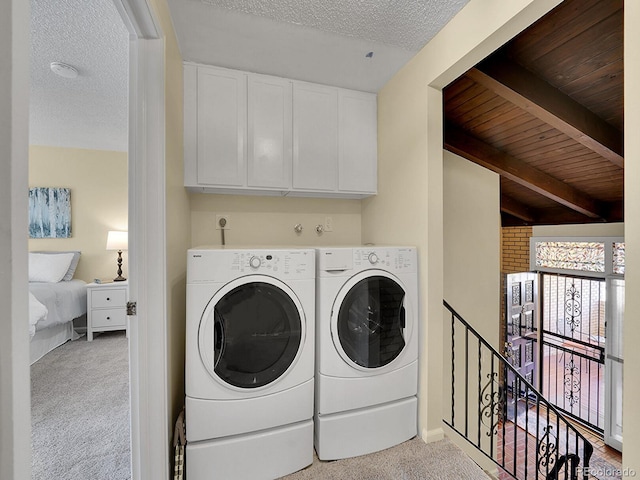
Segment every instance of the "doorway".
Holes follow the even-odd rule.
[[[130,162],[129,251],[135,261],[130,264],[130,298],[136,299],[141,305],[136,316],[131,317],[132,437],[133,479],[168,478],[169,465],[166,441],[169,435],[167,399],[166,304],[165,272],[166,268],[164,199],[165,195],[164,168],[165,158],[164,151],[165,137],[164,56],[162,30],[146,0],[114,0],[130,32],[130,137],[129,142]],[[25,479],[30,477],[29,348],[24,320],[27,316],[27,245],[25,241],[27,200],[24,194],[27,184],[28,105],[29,11],[28,3],[12,0],[10,13],[3,21],[6,42],[3,51],[8,59],[0,77],[4,88],[1,96],[5,142],[0,142],[6,155],[3,160],[2,193],[3,203],[2,218],[7,227],[1,243],[11,252],[11,261],[4,282],[3,304],[7,306],[9,332],[3,336],[0,367],[3,387],[0,396],[2,408],[0,436],[3,444],[0,466],[3,478]],[[148,326],[148,318],[154,318],[153,328]]]
[[[82,334],[87,328],[85,319],[91,319],[94,327],[113,331],[88,340],[91,335],[63,344],[31,366],[32,478],[51,478],[65,476],[83,478],[128,478],[130,467],[130,425],[128,340],[125,336],[126,281],[107,285],[116,275],[116,253],[108,250],[108,230],[127,231],[128,201],[127,173],[128,125],[129,32],[111,0],[77,1],[59,3],[46,0],[31,3],[29,122],[29,187],[65,187],[71,194],[71,235],[67,238],[47,238],[29,239],[29,251],[77,251],[80,259],[72,279],[54,285],[61,287],[82,282],[85,287],[77,301],[84,305],[85,317],[74,320],[74,329]],[[58,310],[47,302],[49,311],[46,325],[67,313],[64,291],[56,290]],[[110,296],[107,292],[117,294],[117,299],[109,303],[108,318],[101,319],[99,314],[106,311],[91,308],[95,303],[84,297]],[[125,276],[128,265],[125,246]]]

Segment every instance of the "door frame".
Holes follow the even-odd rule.
[[[133,480],[151,480],[169,477],[169,447],[170,431],[168,407],[167,318],[166,292],[165,165],[165,91],[164,38],[160,24],[148,0],[113,0],[130,34],[129,71],[129,300],[137,302],[137,315],[130,317],[131,468]]]
[[[31,436],[29,338],[27,325],[28,311],[28,262],[27,258],[28,206],[26,193],[28,188],[28,120],[30,20],[30,3],[23,0],[11,0],[5,15],[0,16],[0,56],[4,61],[0,68],[0,247],[5,254],[0,281],[0,295],[2,334],[0,338],[0,478],[17,480],[31,477]]]

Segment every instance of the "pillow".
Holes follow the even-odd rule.
[[[62,279],[62,281],[68,281],[72,280],[80,258],[81,252],[79,251],[36,251],[35,253],[52,255],[56,255],[69,253],[73,253],[74,255],[68,270]]]
[[[35,282],[57,283],[63,279],[69,268],[74,256],[73,252],[53,255],[49,254],[29,253],[29,282]]]

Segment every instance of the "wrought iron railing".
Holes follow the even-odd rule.
[[[525,379],[504,356],[495,349],[444,300],[444,305],[451,315],[449,338],[451,350],[451,377],[448,383],[451,407],[444,422],[497,465],[506,476],[520,480],[537,479],[551,479],[578,480],[579,476],[587,480],[593,447],[577,428],[566,419],[555,406],[549,403],[530,382]]]

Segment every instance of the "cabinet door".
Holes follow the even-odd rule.
[[[337,124],[338,112],[337,89],[302,83],[294,83],[293,106],[294,115],[293,124],[293,189],[328,191],[335,191],[337,187],[338,161],[338,133]]]
[[[255,187],[291,188],[292,151],[292,103],[291,82],[284,79],[254,75],[249,75],[248,80],[248,186]]]
[[[198,67],[197,87],[197,180],[199,185],[246,186],[246,127],[247,123],[246,102],[246,74],[218,68]]]
[[[339,90],[339,182],[338,187],[340,191],[376,193],[377,189],[377,110],[376,95],[358,92]]]

